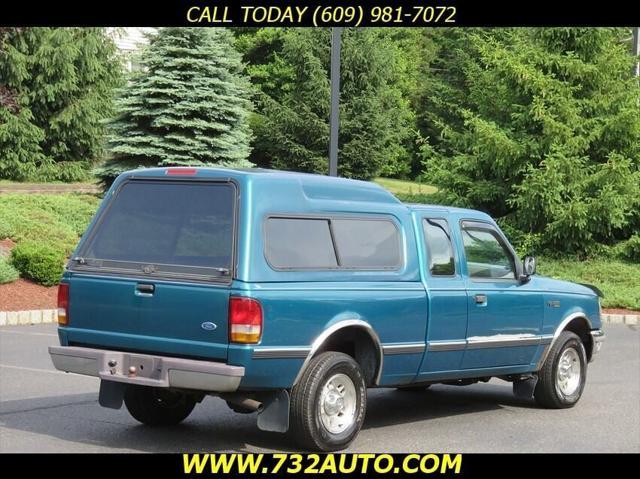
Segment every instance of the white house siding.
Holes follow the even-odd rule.
[[[135,63],[132,59],[133,54],[139,50],[140,48],[148,43],[147,35],[155,33],[158,29],[150,27],[129,27],[125,28],[120,27],[116,28],[111,28],[107,29],[110,36],[112,37],[117,48],[121,51],[125,58],[125,65],[127,72],[136,69]]]

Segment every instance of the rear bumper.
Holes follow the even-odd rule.
[[[595,355],[599,353],[606,338],[604,331],[600,329],[590,331],[592,342],[591,360],[593,360]]]
[[[57,370],[98,377],[104,380],[139,385],[166,388],[177,388],[213,392],[231,392],[237,390],[245,372],[244,367],[212,362],[96,349],[70,346],[51,346],[48,351]]]

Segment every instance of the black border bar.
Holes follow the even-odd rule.
[[[637,6],[633,1],[611,0],[604,2],[578,2],[574,0],[531,0],[527,1],[485,0],[207,0],[112,0],[79,3],[60,0],[53,0],[46,2],[16,1],[6,0],[0,12],[0,26],[225,26],[229,27],[286,26],[304,27],[315,26],[356,26],[354,22],[346,23],[329,15],[324,16],[324,22],[318,15],[312,15],[318,8],[353,7],[359,8],[359,21],[357,26],[410,26],[419,27],[484,26],[488,27],[509,26],[636,26],[640,21],[637,14]],[[270,23],[265,21],[256,22],[250,15],[245,17],[243,8],[260,7],[284,8],[309,7],[304,17]],[[418,9],[427,7],[438,8],[450,7],[456,11],[452,17],[447,9],[446,18],[453,21],[445,22],[444,16],[436,21],[429,15],[423,16],[422,20],[413,18]],[[187,11],[193,7],[200,9],[218,9],[216,21],[189,22]],[[401,15],[392,15],[393,19],[372,21],[371,10],[376,7],[390,7],[396,12],[399,7],[403,10]],[[227,11],[226,18],[222,13],[226,7]],[[202,10],[193,10],[191,17],[197,12]]]

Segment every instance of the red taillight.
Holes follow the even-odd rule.
[[[69,283],[62,283],[58,285],[57,307],[58,307],[57,314],[57,320],[59,325],[64,326],[69,325]]]
[[[242,343],[259,343],[262,334],[263,318],[262,308],[259,302],[255,299],[243,297],[231,297],[229,305],[229,338],[231,342]]]
[[[194,168],[187,168],[183,167],[181,168],[168,168],[165,173],[167,175],[196,175],[198,169]]]

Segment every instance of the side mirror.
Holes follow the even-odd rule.
[[[536,258],[532,256],[526,256],[523,261],[523,273],[528,276],[534,275],[536,272]]]

